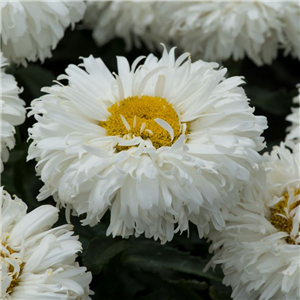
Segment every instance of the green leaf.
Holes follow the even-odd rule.
[[[155,242],[147,241],[141,241],[143,242],[136,243],[134,248],[127,251],[123,254],[126,255],[124,263],[130,266],[155,271],[163,269],[167,269],[179,272],[196,275],[205,278],[217,281],[222,281],[222,274],[214,273],[211,269],[206,272],[202,271],[206,265],[208,261],[196,256],[192,256],[185,252],[180,251],[174,248],[172,248],[166,245],[161,245]]]
[[[132,246],[128,240],[121,240],[115,239],[101,235],[93,239],[90,244],[83,256],[83,261],[85,266],[94,274],[99,274],[106,263],[112,258],[123,251]]]
[[[201,300],[200,294],[199,292],[204,290],[207,289],[207,284],[204,282],[200,282],[196,280],[190,280],[180,279],[178,280],[168,280],[169,286],[168,285],[169,295],[172,296],[172,299],[181,300],[187,300],[185,299],[194,300]]]
[[[212,286],[209,289],[209,294],[212,300],[230,300],[231,298],[230,294],[232,294],[228,291],[224,292],[220,292],[216,287]]]
[[[156,273],[140,272],[140,279],[144,286],[148,288],[143,290],[143,296],[138,297],[133,299],[144,300],[165,300],[169,299],[176,300],[203,300],[202,295],[205,293],[202,291],[207,289],[207,284],[204,282],[200,282],[196,280],[190,279],[171,279],[157,275]]]
[[[178,285],[179,286],[183,286],[188,288],[191,289],[198,291],[202,291],[208,288],[208,286],[206,282],[204,281],[201,282],[197,280],[193,279],[181,279],[177,280],[169,280],[170,283],[173,283]]]

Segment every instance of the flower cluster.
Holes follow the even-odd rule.
[[[77,255],[83,249],[78,236],[74,236],[71,214],[80,218],[81,225],[95,226],[108,215],[106,234],[126,238],[144,236],[164,243],[172,241],[175,234],[189,231],[190,223],[196,224],[200,239],[205,236],[211,243],[210,250],[213,254],[206,268],[221,266],[224,273],[224,284],[232,287],[233,300],[248,299],[300,299],[300,142],[300,92],[293,100],[297,105],[285,119],[291,123],[283,142],[269,153],[259,154],[266,147],[262,133],[267,127],[267,118],[256,115],[243,88],[244,78],[240,76],[229,76],[226,69],[215,62],[229,59],[238,60],[248,57],[257,65],[271,64],[282,48],[285,54],[300,60],[300,2],[237,1],[183,2],[95,1],[89,0],[59,1],[39,0],[35,2],[2,0],[1,5],[1,87],[0,94],[1,120],[0,124],[1,148],[0,173],[5,174],[3,164],[9,159],[9,150],[15,146],[15,127],[25,121],[25,102],[18,97],[21,92],[14,77],[5,71],[6,58],[11,62],[14,75],[19,78],[15,67],[49,58],[68,27],[82,20],[81,29],[90,28],[98,47],[115,38],[123,38],[127,50],[144,45],[151,49],[157,49],[160,42],[164,42],[161,58],[152,54],[137,57],[133,62],[122,56],[117,56],[117,73],[111,72],[102,59],[92,56],[84,57],[79,65],[70,64],[53,85],[42,88],[43,95],[30,103],[28,116],[34,117],[35,122],[28,130],[30,144],[27,159],[36,161],[35,170],[43,185],[37,197],[38,202],[52,196],[57,206],[43,205],[27,213],[27,206],[23,201],[0,188],[0,299],[65,299],[88,300],[93,293],[89,288],[93,276],[76,261]],[[55,226],[60,208],[65,208],[68,225]],[[175,46],[168,51],[166,45],[177,44],[180,50],[190,51],[175,57]],[[85,255],[83,262],[89,267]],[[102,267],[102,260],[96,271]]]
[[[107,210],[111,210],[111,221],[107,233],[127,237],[135,232],[136,237],[145,232],[146,237],[159,238],[163,243],[172,240],[174,232],[187,230],[189,220],[197,225],[201,237],[208,234],[210,222],[218,231],[224,227],[224,216],[229,208],[238,202],[238,189],[249,181],[251,170],[262,160],[257,152],[265,147],[261,135],[266,126],[266,118],[254,116],[243,89],[238,86],[244,82],[239,76],[225,79],[226,69],[218,69],[218,64],[199,61],[192,63],[187,52],[175,60],[174,47],[169,53],[164,50],[161,60],[151,54],[145,60],[142,66],[136,67],[144,57],[138,57],[130,67],[125,57],[118,57],[118,75],[113,76],[101,60],[90,57],[83,59],[84,70],[72,64],[66,70],[67,75],[60,75],[58,79],[68,79],[68,85],[58,84],[42,90],[48,94],[33,101],[30,115],[34,115],[38,122],[28,132],[33,141],[29,149],[29,158],[38,160],[37,173],[45,183],[37,199],[42,200],[52,195],[59,204],[73,210],[76,215],[87,214],[82,225],[96,225]]]
[[[269,64],[277,57],[279,49],[284,48],[284,55],[290,54],[300,60],[300,29],[299,25],[300,11],[300,4],[296,1],[281,2],[257,1],[223,1],[216,0],[208,2],[191,2],[187,1],[169,2],[150,2],[146,3],[136,2],[132,3],[119,1],[113,1],[106,3],[89,2],[89,8],[85,15],[85,21],[89,28],[94,28],[93,36],[98,44],[102,45],[114,36],[123,38],[130,49],[132,38],[136,41],[141,40],[148,46],[152,46],[160,42],[174,43],[186,51],[190,51],[193,56],[209,61],[222,61],[232,57],[235,60],[240,60],[247,56],[258,65]]]

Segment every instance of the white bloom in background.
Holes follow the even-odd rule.
[[[4,300],[9,299],[13,299],[17,300],[24,299],[72,299],[81,300],[90,298],[89,284],[92,278],[91,273],[86,271],[86,267],[81,267],[75,262],[76,254],[82,248],[77,236],[73,236],[72,225],[63,225],[55,228],[51,228],[54,223],[58,220],[58,209],[49,205],[44,205],[39,207],[27,214],[27,206],[22,200],[15,196],[14,200],[2,187],[0,190],[1,204],[0,246],[1,252],[0,256],[1,270],[0,277],[1,281],[0,286],[0,298]]]
[[[112,39],[118,37],[124,39],[127,50],[131,49],[133,43],[136,47],[140,47],[142,41],[151,49],[153,48],[153,44],[157,44],[162,41],[159,37],[159,30],[151,34],[151,30],[155,23],[155,13],[152,2],[143,1],[95,1],[87,0],[87,9],[85,14],[84,21],[87,27],[93,30],[93,37],[97,44],[100,46],[104,45]]]
[[[244,299],[266,300],[271,299],[300,299],[300,287],[299,283],[300,273],[300,234],[299,230],[300,214],[300,145],[287,142],[279,147],[275,147],[270,155],[266,155],[270,160],[263,164],[268,171],[266,185],[260,196],[252,203],[245,199],[230,211],[226,229],[221,232],[214,232],[209,236],[213,243],[210,249],[216,252],[210,264],[214,266],[221,263],[225,276],[223,281],[224,285],[231,285],[233,289],[232,298],[237,300]]]
[[[76,22],[81,20],[85,11],[85,4],[82,0],[68,1],[59,1],[38,0],[33,2],[17,0],[13,1],[3,0],[1,3],[2,30],[1,34],[2,50],[5,56],[10,60],[17,63],[21,63],[26,66],[28,61],[44,60],[52,56],[51,50],[55,49],[59,41],[64,35],[65,29],[71,25],[74,27]]]
[[[0,123],[1,154],[0,163],[0,172],[4,171],[3,170],[3,162],[7,162],[9,155],[8,149],[12,149],[15,144],[15,137],[14,139],[15,130],[14,126],[19,125],[23,123],[25,119],[25,107],[24,109],[25,102],[19,98],[18,94],[21,92],[16,83],[15,78],[11,75],[5,73],[4,67],[7,65],[6,60],[0,52],[1,73],[0,82]]]
[[[291,126],[287,128],[288,133],[286,137],[286,140],[294,140],[299,142],[300,140],[300,106],[299,108],[300,102],[300,85],[298,85],[298,92],[299,94],[295,97],[293,98],[293,102],[297,104],[297,107],[292,107],[291,109],[292,113],[291,114],[287,116],[286,120],[292,123],[292,125]]]
[[[238,86],[244,82],[240,77],[224,78],[227,70],[218,68],[218,64],[199,61],[192,63],[188,53],[183,54],[176,61],[174,48],[168,53],[165,49],[160,60],[150,53],[141,66],[137,66],[145,57],[138,57],[130,67],[126,58],[117,56],[118,74],[112,75],[101,59],[92,57],[84,58],[80,68],[71,64],[66,70],[67,75],[59,75],[58,80],[68,80],[68,85],[58,84],[42,90],[48,94],[32,102],[32,110],[29,115],[34,115],[37,122],[28,132],[33,141],[30,146],[28,159],[37,159],[36,171],[44,183],[37,200],[42,200],[52,195],[59,204],[73,210],[74,215],[86,215],[82,225],[96,225],[107,210],[111,210],[111,219],[107,234],[120,235],[126,237],[134,233],[138,236],[143,233],[148,237],[159,238],[162,242],[171,241],[175,232],[188,230],[188,220],[197,224],[200,236],[207,235],[210,223],[219,231],[224,225],[224,216],[229,208],[238,201],[238,188],[250,181],[250,171],[262,160],[257,151],[264,147],[263,139],[260,135],[266,127],[266,117],[255,117],[243,89]]]
[[[184,50],[189,49],[192,55],[208,61],[222,61],[231,57],[235,60],[239,60],[247,56],[258,65],[269,64],[277,57],[278,48],[285,48],[285,54],[291,53],[295,57],[300,58],[300,29],[299,25],[300,11],[300,7],[299,2],[253,1],[232,1],[188,2],[182,1],[174,3],[166,2],[156,3],[156,10],[160,15],[156,18],[161,22],[160,30]]]
[[[299,24],[300,14],[300,5],[299,1],[288,1],[288,3],[284,2],[282,2],[284,6],[284,9],[282,15],[284,26],[284,33],[286,37],[286,42],[284,46],[285,50],[285,54],[287,54],[291,53],[293,57],[298,57],[296,58],[300,59],[300,28]]]

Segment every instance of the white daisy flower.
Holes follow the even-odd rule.
[[[1,187],[0,191],[1,195],[1,227],[0,235],[1,239],[0,246],[1,252],[0,256],[1,270],[0,277],[1,281],[0,286],[0,298],[5,300],[10,299],[20,300],[21,299],[74,299],[81,300],[90,298],[89,284],[92,278],[91,273],[86,271],[86,267],[81,267],[75,262],[76,254],[82,248],[77,236],[73,236],[72,225],[63,225],[55,228],[51,228],[54,223],[58,220],[58,209],[49,205],[44,205],[39,207],[27,214],[27,206],[22,200],[15,196],[14,199],[5,191]]]
[[[257,299],[261,300],[274,299],[300,299],[300,287],[299,283],[300,273],[300,231],[300,144],[287,143],[275,148],[268,156],[270,161],[264,164],[265,168],[269,170],[265,187],[255,201],[244,200],[231,210],[227,223],[226,231],[211,233],[210,238],[213,242],[211,249],[216,252],[210,264],[214,266],[221,263],[225,275],[223,283],[227,285],[231,285],[233,289],[232,298],[237,300],[244,299]]]
[[[67,75],[59,75],[58,80],[67,79],[69,83],[65,86],[60,83],[44,90],[47,95],[33,101],[30,115],[34,115],[38,122],[28,132],[33,141],[29,149],[28,159],[35,158],[38,162],[36,170],[44,183],[37,200],[42,200],[52,195],[59,204],[73,210],[74,215],[87,214],[82,225],[96,225],[107,210],[111,210],[111,220],[107,233],[127,237],[135,232],[136,237],[145,232],[146,237],[160,238],[162,242],[171,241],[175,232],[187,230],[189,220],[198,225],[200,236],[207,235],[210,221],[217,230],[224,226],[224,212],[238,201],[238,188],[250,180],[249,172],[261,159],[257,152],[264,147],[263,138],[259,136],[267,126],[265,117],[255,117],[242,88],[237,87],[244,82],[240,77],[224,78],[227,69],[217,69],[219,64],[200,61],[192,63],[188,53],[183,54],[176,61],[174,47],[169,53],[164,50],[161,60],[151,54],[146,58],[143,65],[137,66],[144,57],[138,57],[130,67],[126,57],[117,57],[118,73],[113,76],[100,58],[83,58],[83,69],[71,64],[66,71]]]
[[[25,102],[20,99],[18,95],[21,91],[17,86],[15,79],[12,75],[5,73],[6,60],[0,51],[1,72],[0,83],[0,112],[1,116],[0,123],[1,155],[0,162],[0,172],[4,171],[3,170],[3,162],[7,162],[9,155],[8,149],[12,149],[15,144],[15,137],[14,139],[15,130],[14,126],[19,125],[23,123],[25,119],[25,107],[24,109]]]
[[[160,27],[162,32],[185,50],[188,48],[193,55],[197,55],[203,60],[222,61],[231,57],[235,60],[239,60],[247,56],[254,61],[257,65],[270,64],[277,56],[278,49],[284,47],[286,55],[291,52],[294,57],[300,58],[300,29],[299,25],[300,11],[299,2],[253,1],[230,1],[188,2],[183,1],[174,3],[165,2],[157,3],[156,11],[160,12],[160,16],[156,19],[161,23]]]
[[[38,0],[34,2],[17,0],[14,1],[4,0],[1,2],[2,30],[1,34],[2,50],[5,56],[10,60],[17,63],[22,63],[25,67],[28,61],[44,60],[52,56],[51,50],[55,49],[59,41],[64,35],[65,29],[71,24],[74,28],[75,23],[82,19],[85,10],[85,6],[84,2],[80,0],[68,1],[59,1]]]
[[[151,33],[151,29],[155,22],[155,18],[156,14],[153,8],[153,3],[144,1],[98,1],[88,0],[87,5],[87,9],[85,14],[84,21],[87,27],[93,30],[93,37],[97,44],[100,46],[104,45],[112,39],[118,37],[124,39],[126,45],[126,49],[129,50],[132,48],[132,44],[139,48],[142,40],[151,50],[153,48],[153,44],[156,44],[162,41],[158,36],[159,32]]]
[[[299,108],[300,102],[300,83],[298,86],[298,92],[299,94],[295,97],[293,98],[293,102],[297,104],[297,107],[292,107],[291,109],[292,113],[287,116],[286,119],[288,121],[292,123],[292,125],[291,126],[287,128],[288,133],[286,137],[286,140],[294,140],[298,142],[300,141],[300,106]]]

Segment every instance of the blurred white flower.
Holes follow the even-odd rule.
[[[261,300],[274,299],[300,299],[300,287],[299,283],[300,273],[300,235],[299,231],[300,213],[300,144],[295,144],[291,142],[287,142],[276,148],[267,156],[270,160],[263,165],[268,171],[266,185],[256,200],[251,202],[245,199],[230,211],[226,229],[221,232],[214,232],[209,236],[213,242],[210,250],[216,251],[209,265],[222,264],[222,268],[225,275],[223,282],[226,285],[231,285],[233,289],[232,298],[237,300],[244,299],[257,299]]]
[[[300,83],[298,86],[298,92],[299,94],[295,97],[293,98],[293,102],[297,104],[297,107],[292,107],[291,109],[292,113],[291,114],[287,116],[286,120],[292,123],[292,125],[291,126],[287,128],[288,133],[286,137],[286,140],[293,140],[299,142],[300,140],[300,106],[299,108],[300,102]]]
[[[24,109],[25,102],[19,98],[18,94],[21,92],[16,83],[15,78],[11,75],[5,73],[6,60],[0,52],[1,73],[0,82],[0,112],[1,116],[0,123],[0,129],[1,149],[0,168],[0,172],[4,171],[3,170],[3,162],[7,162],[9,155],[8,149],[12,149],[15,144],[15,137],[14,139],[15,130],[14,126],[19,125],[23,123],[25,119],[25,107]]]
[[[185,50],[189,49],[192,55],[208,61],[222,61],[231,57],[235,60],[239,60],[247,56],[258,65],[269,64],[277,57],[278,48],[285,48],[285,54],[291,53],[295,57],[300,58],[300,28],[299,24],[300,12],[300,6],[299,2],[283,1],[219,1],[201,2],[157,2],[155,10],[160,14],[157,18],[160,23],[160,30],[165,36],[169,36],[175,43]]]
[[[300,2],[298,1],[290,1],[286,2],[282,2],[283,6],[282,19],[283,17],[284,31],[285,37],[286,37],[284,46],[285,50],[285,54],[287,54],[291,53],[293,57],[298,57],[296,58],[300,59],[300,28],[299,24],[300,14]]]
[[[51,50],[55,49],[59,41],[64,35],[65,29],[71,24],[74,28],[75,23],[81,20],[85,11],[86,4],[81,0],[65,1],[59,1],[37,0],[33,2],[17,0],[14,1],[4,0],[1,3],[2,30],[1,34],[2,50],[7,59],[17,63],[22,63],[25,67],[28,61],[44,60],[52,56]]]
[[[58,209],[49,205],[44,205],[39,207],[27,214],[27,206],[22,200],[15,196],[14,200],[2,187],[0,190],[1,204],[0,258],[1,268],[0,279],[1,277],[0,295],[1,299],[13,299],[17,300],[24,299],[75,299],[79,300],[90,299],[89,284],[92,278],[91,273],[86,271],[86,267],[80,267],[75,261],[76,253],[82,249],[77,236],[73,236],[72,225],[63,225],[55,228],[51,228],[54,223],[58,220]]]
[[[37,199],[42,200],[52,195],[58,203],[77,215],[87,214],[82,225],[96,225],[107,210],[111,210],[111,220],[107,233],[127,237],[135,232],[136,237],[145,232],[146,237],[159,238],[163,243],[171,240],[175,232],[187,230],[189,221],[197,224],[200,236],[207,235],[210,225],[219,230],[224,227],[224,217],[228,209],[238,201],[238,190],[241,185],[249,183],[251,170],[261,161],[261,156],[256,152],[264,147],[263,139],[260,135],[267,126],[265,117],[253,116],[254,109],[249,107],[244,91],[239,85],[243,83],[241,77],[224,78],[227,70],[218,68],[218,64],[199,61],[192,63],[188,53],[183,54],[176,61],[174,48],[168,53],[165,49],[160,60],[151,53],[141,66],[137,66],[145,57],[138,57],[130,67],[126,57],[117,57],[118,73],[113,76],[100,58],[84,58],[80,68],[71,64],[66,70],[67,75],[59,75],[58,80],[68,80],[68,85],[58,84],[42,90],[48,94],[32,102],[32,110],[29,115],[34,115],[37,122],[28,132],[33,141],[29,149],[28,159],[38,160],[36,170],[44,184]]]
[[[117,37],[122,38],[125,42],[127,50],[131,49],[133,44],[137,47],[141,47],[141,40],[152,50],[153,45],[163,41],[159,37],[159,32],[152,33],[152,27],[154,26],[156,13],[153,9],[153,3],[145,1],[98,1],[88,0],[84,21],[87,27],[93,30],[93,37],[98,45],[101,46],[107,43],[112,39]]]

